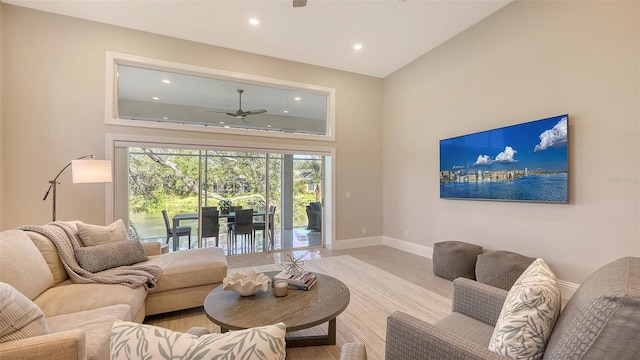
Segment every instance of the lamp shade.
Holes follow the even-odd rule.
[[[73,183],[99,183],[112,182],[111,161],[109,160],[97,160],[89,159],[87,160],[72,160],[72,179]]]

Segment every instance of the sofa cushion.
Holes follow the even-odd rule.
[[[98,309],[103,307],[120,304],[128,304],[131,309],[131,318],[135,321],[142,321],[141,316],[144,316],[144,307],[146,295],[146,291],[144,287],[132,288],[122,285],[114,284],[74,284],[70,279],[57,286],[50,289],[35,299],[34,301],[43,311],[48,318],[54,316],[88,310]]]
[[[109,360],[110,333],[113,323],[118,320],[131,321],[131,308],[125,304],[121,304],[95,309],[50,317],[46,320],[52,332],[59,332],[76,329],[82,329],[86,335],[86,351],[88,360]]]
[[[559,315],[562,303],[560,290],[555,276],[543,259],[536,259],[520,276],[508,293],[489,344],[489,349],[512,359],[542,359],[547,342]]]
[[[126,240],[85,247],[75,249],[75,256],[78,263],[82,268],[93,273],[121,266],[131,265],[148,260],[142,245],[138,240]]]
[[[0,342],[12,341],[46,334],[50,332],[41,309],[34,303],[10,285],[0,281]]]
[[[560,316],[550,339],[544,356],[544,360],[577,359],[587,360],[602,359],[637,359],[640,353],[640,257],[625,257],[610,263],[595,271],[579,288],[566,305]]]
[[[122,321],[118,321],[113,324],[111,335],[111,358],[134,359],[168,358],[181,359],[211,359],[215,358],[240,359],[285,360],[285,341],[286,327],[284,323],[235,331],[219,334],[210,334],[197,337],[193,335],[174,331],[153,326]]]
[[[487,347],[494,331],[494,327],[493,327],[473,318],[467,316],[453,311],[452,313],[435,323],[436,326],[440,328],[484,347]]]
[[[44,258],[53,276],[54,282],[55,284],[59,284],[69,278],[69,276],[58,254],[55,244],[47,237],[36,232],[28,231],[24,232],[29,236]]]
[[[227,264],[223,249],[214,247],[202,248],[185,250],[164,254],[157,256],[151,256],[147,262],[141,263],[141,265],[158,265],[162,270],[162,275],[158,281],[156,287],[149,292],[156,293],[164,291],[198,286],[207,284],[220,283],[227,274]]]
[[[128,239],[128,233],[125,225],[122,219],[120,219],[107,226],[94,225],[81,222],[76,222],[79,237],[84,246],[93,246],[113,242],[124,240]]]
[[[5,282],[11,285],[28,298],[32,300],[49,288],[54,285],[54,280],[51,272],[44,258],[38,249],[25,232],[20,230],[8,230],[0,233],[0,281]]]

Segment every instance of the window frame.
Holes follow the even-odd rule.
[[[266,77],[185,64],[139,56],[107,51],[106,56],[105,87],[105,125],[112,125],[209,133],[216,133],[232,135],[257,136],[270,138],[323,141],[335,141],[335,89],[333,88]],[[196,124],[182,124],[122,119],[118,117],[117,70],[117,65],[126,65],[161,71],[167,71],[190,75],[206,77],[228,81],[238,81],[261,86],[281,88],[327,95],[327,114],[325,135],[262,131],[258,130],[204,126]]]
[[[252,142],[186,138],[182,137],[163,137],[126,134],[106,133],[105,138],[105,159],[115,162],[117,158],[116,147],[130,146],[167,147],[204,150],[218,150],[260,152],[275,152],[287,154],[302,154],[319,155],[324,157],[322,185],[324,183],[323,196],[323,246],[331,250],[335,247],[336,231],[336,216],[335,211],[336,195],[335,191],[336,177],[336,148],[327,146],[316,146],[306,145],[254,143]],[[110,183],[105,183],[105,223],[109,224],[115,221],[117,211],[123,209],[116,209],[116,182],[123,182],[128,183],[128,179],[115,170],[114,175],[114,181]]]

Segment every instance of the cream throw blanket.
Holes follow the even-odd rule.
[[[63,222],[57,221],[43,226],[30,225],[19,227],[20,230],[35,232],[47,237],[55,244],[60,258],[67,272],[74,283],[90,283],[119,284],[134,288],[142,286],[150,290],[156,287],[157,282],[161,275],[162,271],[157,265],[140,265],[122,266],[95,273],[92,273],[80,267],[75,257],[74,249],[81,247],[78,236],[71,227]]]

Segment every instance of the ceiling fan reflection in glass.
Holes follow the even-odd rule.
[[[186,125],[274,132],[282,132],[298,134],[327,135],[328,95],[301,89],[282,88],[189,74],[118,64],[117,69],[117,114],[119,119]]]

